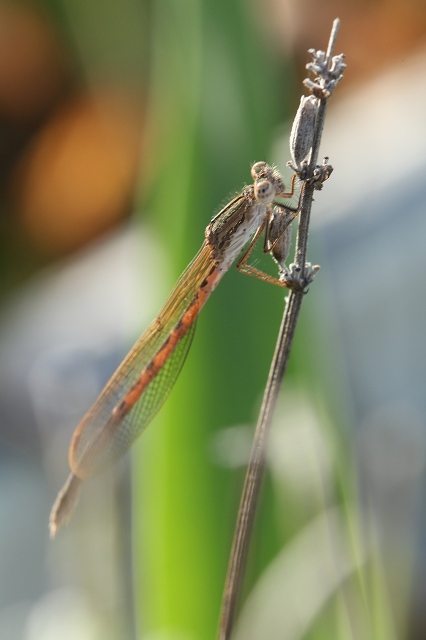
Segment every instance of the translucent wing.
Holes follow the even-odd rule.
[[[160,408],[178,377],[193,338],[199,308],[197,304],[200,287],[212,272],[215,266],[211,247],[205,242],[196,256],[179,279],[166,302],[156,318],[142,335],[107,384],[94,404],[77,427],[72,440],[70,450],[70,465],[75,475],[83,479],[97,474],[108,464],[121,456],[133,443]]]

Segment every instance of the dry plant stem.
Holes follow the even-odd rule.
[[[230,558],[224,592],[219,627],[219,640],[229,640],[232,633],[238,599],[244,575],[246,561],[265,464],[267,441],[282,381],[284,377],[304,295],[303,291],[291,290],[287,298],[282,321],[263,399],[244,485]],[[300,210],[295,255],[295,262],[301,269],[302,279],[305,270],[310,214],[313,197],[314,185],[306,182]],[[316,122],[314,138],[309,166],[308,176],[312,176],[317,162],[320,143],[324,124],[327,102],[325,98],[320,100],[320,105]],[[329,42],[327,53],[328,65],[330,63],[339,25],[339,21],[335,19]]]
[[[233,543],[223,599],[219,631],[219,640],[228,640],[231,636],[240,589],[243,578],[247,555],[265,464],[266,444],[282,380],[285,373],[292,343],[304,293],[292,291],[288,297],[284,313],[265,391],[245,480]]]

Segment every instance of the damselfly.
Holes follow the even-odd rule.
[[[277,169],[259,161],[251,169],[253,184],[246,187],[212,219],[205,232],[205,239],[198,253],[180,277],[166,302],[155,319],[142,335],[108,382],[98,398],[77,427],[72,438],[69,453],[71,473],[53,505],[50,520],[50,533],[53,538],[60,526],[72,516],[82,481],[99,473],[110,463],[125,453],[149,423],[164,402],[179,374],[193,338],[197,316],[212,292],[249,241],[249,246],[236,265],[240,271],[280,286],[286,286],[283,278],[274,278],[246,263],[261,234],[265,233],[263,249],[265,253],[270,253],[281,266],[286,257],[291,222],[299,210],[276,202],[275,197],[288,198],[293,197],[295,174],[292,179],[291,192],[286,194],[283,181]]]

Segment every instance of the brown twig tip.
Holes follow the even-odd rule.
[[[330,59],[333,53],[335,44],[340,27],[340,20],[339,18],[335,18],[332,25],[332,29],[330,35],[327,51],[327,58]]]
[[[343,77],[343,72],[346,67],[344,60],[344,54],[340,54],[333,57],[332,56],[338,31],[340,26],[340,22],[337,17],[334,22],[327,49],[327,53],[321,50],[309,49],[308,51],[312,58],[312,62],[307,63],[306,68],[314,73],[316,77],[312,81],[309,77],[302,82],[309,90],[311,94],[322,100],[326,100],[330,97],[338,83]]]

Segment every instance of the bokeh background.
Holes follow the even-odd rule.
[[[420,639],[426,637],[426,370],[425,291],[426,11],[422,0],[345,1],[239,0],[47,0],[43,2],[0,2],[0,636],[6,640],[198,640],[215,637],[222,589],[248,453],[282,311],[284,292],[231,270],[205,308],[186,364],[168,401],[134,449],[109,472],[86,484],[73,522],[51,543],[47,527],[50,506],[68,473],[67,450],[72,431],[132,343],[156,313],[179,274],[197,251],[210,218],[248,180],[252,161],[275,162],[288,179],[288,132],[300,97],[309,47],[325,49],[334,17],[343,21],[335,51],[346,53],[348,69],[330,104],[322,148],[336,169],[314,204],[309,259],[323,267],[306,298],[274,428],[236,639]]]

